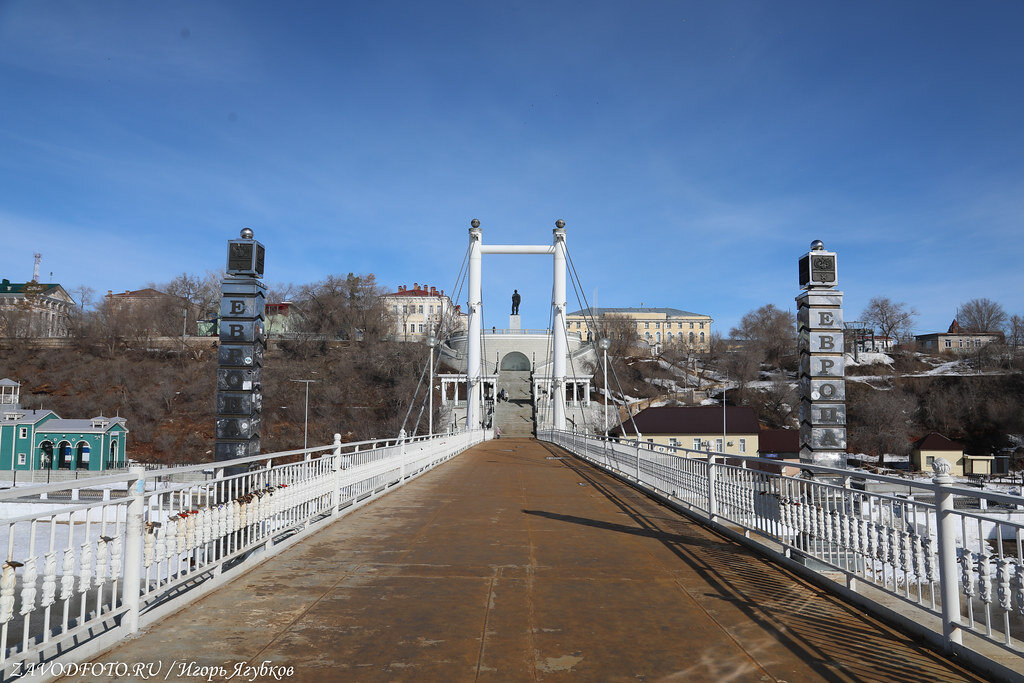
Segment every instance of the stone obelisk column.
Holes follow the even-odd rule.
[[[262,367],[266,339],[264,326],[265,294],[266,288],[261,281],[264,269],[265,247],[253,238],[252,229],[242,229],[240,239],[228,241],[227,277],[221,283],[220,331],[219,336],[215,461],[221,461],[260,454],[260,443]]]
[[[837,256],[835,252],[827,252],[819,239],[811,243],[811,251],[799,259],[800,286],[805,291],[796,298],[798,310],[800,393],[800,460],[805,463],[840,468],[846,468],[846,418],[842,299],[843,293],[837,290]]]

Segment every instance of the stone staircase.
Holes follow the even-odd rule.
[[[501,370],[498,376],[497,390],[505,389],[509,396],[509,401],[498,401],[496,405],[494,422],[500,429],[503,437],[529,437],[533,435],[534,428],[531,371],[515,371]]]

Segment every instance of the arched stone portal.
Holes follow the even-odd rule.
[[[531,371],[531,362],[526,355],[517,351],[512,351],[504,356],[500,363],[500,370],[515,371]]]

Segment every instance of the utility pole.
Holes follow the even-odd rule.
[[[309,384],[316,382],[319,380],[305,379],[293,379],[292,382],[301,383],[305,383],[305,398],[304,421],[304,451],[308,446],[308,400]]]

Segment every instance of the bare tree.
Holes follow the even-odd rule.
[[[885,454],[904,455],[909,453],[913,417],[918,407],[916,397],[898,388],[881,390],[865,387],[848,395],[848,432],[849,444],[853,450],[878,456],[878,465],[883,466]]]
[[[987,298],[975,298],[961,305],[958,314],[957,321],[963,330],[971,332],[1002,332],[1007,322],[1007,314],[1000,304]]]
[[[387,313],[384,309],[381,297],[385,290],[377,286],[374,274],[356,275],[350,273],[344,278],[332,275],[320,282],[300,287],[299,297],[307,331],[350,340],[376,341],[386,338],[392,327]]]
[[[600,320],[602,336],[608,338],[611,343],[608,354],[620,358],[635,354],[637,349],[637,338],[636,323],[627,317],[619,315],[605,315]]]
[[[79,303],[79,313],[84,313],[85,309],[91,307],[95,298],[96,292],[94,288],[83,284],[73,288],[72,293],[77,295]]]
[[[738,327],[731,329],[731,337],[747,340],[749,353],[755,354],[757,362],[766,361],[776,366],[784,355],[794,354],[796,350],[796,318],[791,312],[780,310],[772,304],[767,304],[743,316]]]
[[[1008,327],[1007,345],[1011,348],[1014,354],[1018,353],[1020,347],[1024,346],[1024,317],[1015,314],[1010,317]]]
[[[896,302],[887,297],[873,297],[868,303],[861,315],[861,320],[875,328],[882,337],[891,337],[902,343],[912,336],[913,323],[919,313],[913,308],[908,308],[904,302]]]

